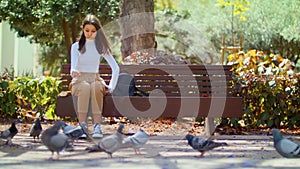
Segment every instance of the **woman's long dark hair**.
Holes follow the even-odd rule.
[[[82,27],[83,29],[85,25],[90,24],[94,25],[97,31],[96,37],[95,38],[95,42],[96,48],[99,54],[103,54],[109,53],[111,52],[109,43],[103,31],[100,20],[94,15],[90,14],[88,14],[85,18],[82,23]],[[82,30],[81,36],[79,40],[79,46],[78,50],[82,53],[84,53],[86,49],[85,48],[86,38],[83,31]]]

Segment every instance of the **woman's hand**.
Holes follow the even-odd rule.
[[[72,71],[71,77],[74,78],[78,76],[79,76],[80,73],[76,71]]]
[[[112,89],[107,85],[105,86],[106,88],[106,90],[108,93],[112,93]]]

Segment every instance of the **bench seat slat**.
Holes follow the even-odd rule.
[[[240,111],[242,108],[242,100],[236,97],[216,97],[212,98],[208,97],[185,97],[169,96],[167,99],[167,104],[164,110],[160,112],[156,113],[147,113],[147,110],[151,109],[149,99],[150,98],[144,97],[131,96],[130,101],[134,104],[129,106],[125,100],[129,98],[123,97],[117,97],[107,96],[104,98],[103,117],[119,117],[123,116],[128,117],[151,117],[155,118],[162,117],[173,117],[171,118],[181,117],[239,117],[241,113]],[[61,116],[69,116],[73,117],[76,116],[75,110],[73,104],[72,97],[61,97],[56,101],[60,104],[65,104],[56,111],[59,111]],[[152,98],[154,100],[153,105],[155,105],[155,103],[159,104],[165,100],[165,98],[160,97]],[[119,110],[114,104],[114,102],[123,108]],[[210,104],[223,105],[225,106],[213,106]],[[72,109],[68,111],[66,109],[68,107]],[[133,107],[135,109],[134,111],[129,107]],[[116,101],[112,101],[113,98]],[[183,105],[181,108],[181,103]],[[199,105],[198,107],[194,105]]]
[[[107,96],[104,101],[105,107],[103,111],[104,112],[103,116],[113,116],[117,117],[121,116],[130,117],[235,117],[240,116],[242,105],[241,99],[234,97],[226,97],[228,98],[220,97],[214,97],[213,100],[209,97],[199,97],[201,98],[193,97],[181,97],[171,96],[167,98],[167,102],[166,108],[160,113],[152,113],[144,114],[149,108],[151,109],[150,105],[149,98],[145,97],[131,97],[130,99],[133,105],[128,106],[126,101],[127,97],[117,97]],[[158,97],[153,97],[153,105],[159,104],[165,100],[166,98]],[[113,103],[119,104],[118,105],[123,108],[119,111]],[[134,107],[137,111],[132,111],[129,107]],[[213,106],[210,104],[223,105],[225,106]],[[199,105],[199,109],[194,105]],[[181,102],[183,107],[181,111]],[[157,115],[162,114],[159,116]],[[111,100],[114,99],[114,101]],[[156,110],[156,108],[153,109]]]

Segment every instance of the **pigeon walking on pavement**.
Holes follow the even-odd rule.
[[[140,148],[144,145],[145,145],[148,140],[149,140],[149,136],[144,130],[140,129],[133,135],[125,138],[124,138],[122,142],[122,146],[120,147],[125,148],[133,148],[135,152],[135,154],[141,154],[140,152]]]
[[[205,152],[213,149],[217,147],[226,146],[228,146],[228,144],[224,142],[215,142],[211,140],[202,137],[196,136],[194,136],[190,134],[187,134],[186,137],[185,137],[188,142],[188,146],[189,145],[194,149],[200,152],[201,153],[199,157],[203,157]]]
[[[272,133],[273,135],[274,146],[277,152],[282,156],[288,158],[300,158],[300,145],[289,139],[283,137],[279,130],[277,129],[273,129]]]
[[[61,128],[63,124],[63,122],[61,121],[56,121],[56,123],[51,127],[47,129],[42,133],[41,138],[42,141],[45,146],[50,150],[52,154],[50,159],[53,159],[54,152],[58,153],[57,154],[57,159],[59,159],[59,153],[64,149],[70,146],[70,142],[71,142],[67,135],[59,131]]]
[[[37,118],[32,126],[31,125],[30,132],[30,136],[32,136],[34,140],[34,143],[36,143],[36,142],[35,138],[39,139],[39,137],[42,131],[42,127],[40,121],[40,120],[41,119]]]
[[[82,128],[82,127],[79,126],[77,127],[70,125],[69,125],[64,122],[61,123],[63,123],[62,126],[63,133],[67,135],[72,141],[72,143],[76,140],[80,138],[84,132]]]
[[[88,147],[85,149],[89,151],[87,152],[105,152],[110,156],[108,157],[112,158],[112,154],[121,148],[124,135],[122,132],[123,128],[124,128],[124,124],[121,123],[118,128],[116,133],[105,137],[99,141],[99,143],[91,147]]]
[[[62,129],[64,133],[74,129],[75,127],[76,129],[76,127],[72,125],[68,125],[68,124],[62,121]]]
[[[8,140],[6,142],[7,145],[11,146],[13,145],[12,140],[14,136],[18,133],[18,129],[16,127],[15,122],[12,122],[10,128],[7,129],[3,131],[1,131],[0,136],[0,138]]]

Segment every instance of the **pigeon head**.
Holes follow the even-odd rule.
[[[283,137],[278,129],[273,129],[272,133],[274,142],[275,144],[280,141]]]
[[[60,129],[61,129],[64,123],[63,121],[59,120],[57,121],[56,121],[53,127],[54,129],[58,131]]]
[[[193,138],[194,136],[190,134],[187,134],[185,137],[185,139],[189,141],[190,142]]]
[[[36,126],[37,125],[40,124],[40,119],[38,117],[35,121]]]

